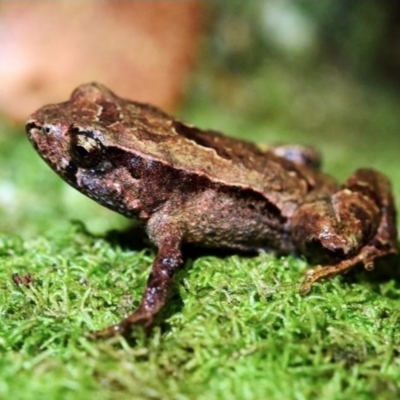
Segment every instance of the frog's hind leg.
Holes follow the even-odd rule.
[[[331,196],[310,202],[301,207],[296,216],[295,228],[298,244],[305,254],[312,257],[315,253],[325,261],[331,259],[328,263],[310,271],[300,289],[301,293],[307,293],[311,288],[312,284],[321,279],[330,277],[347,272],[356,265],[362,263],[367,270],[373,269],[375,259],[385,255],[397,253],[397,243],[396,212],[392,195],[390,183],[385,176],[376,171],[368,169],[360,169],[350,177],[340,190]],[[331,261],[336,259],[336,263]]]

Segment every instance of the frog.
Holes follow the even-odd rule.
[[[183,245],[191,245],[209,249],[225,249],[235,252],[273,252],[277,255],[295,254],[306,258],[314,266],[307,270],[299,291],[305,295],[317,281],[345,273],[360,265],[371,271],[377,259],[392,254],[398,254],[396,210],[390,181],[384,174],[370,168],[359,168],[342,184],[321,170],[321,155],[312,147],[288,144],[260,145],[246,140],[229,137],[217,131],[201,129],[176,119],[155,106],[119,97],[104,85],[94,82],[78,86],[67,101],[43,106],[27,119],[26,129],[30,142],[47,164],[71,186],[102,205],[137,222],[157,250],[139,306],[117,324],[91,333],[95,339],[119,335],[130,336],[135,326],[150,331],[168,301],[176,274],[184,264]]]

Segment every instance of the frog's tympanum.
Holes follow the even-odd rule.
[[[135,218],[142,224],[149,238],[158,250],[140,305],[133,313],[116,325],[95,333],[95,337],[129,333],[133,325],[151,328],[155,317],[166,302],[176,272],[183,265],[182,244],[246,251],[272,250],[279,254],[299,253],[319,266],[309,272],[300,290],[306,294],[315,281],[349,271],[357,264],[363,264],[367,270],[372,269],[376,258],[397,252],[396,212],[389,182],[384,175],[371,169],[359,169],[342,186],[319,170],[319,154],[311,148],[289,145],[262,148],[252,143],[227,137],[218,132],[202,130],[183,123],[153,106],[119,98],[104,86],[93,83],[78,87],[67,102],[43,107],[28,118],[27,129],[29,138],[40,155],[65,181],[99,203],[129,218]]]

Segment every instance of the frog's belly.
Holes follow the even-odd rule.
[[[183,211],[179,213],[184,230],[184,242],[210,247],[218,247],[253,251],[264,249],[273,250],[284,254],[295,251],[291,236],[286,227],[285,220],[263,200],[251,195],[246,195],[212,190],[203,192],[187,201]]]

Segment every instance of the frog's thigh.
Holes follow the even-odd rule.
[[[302,292],[307,292],[315,281],[324,278],[346,272],[359,263],[363,263],[366,269],[372,269],[375,258],[388,254],[395,253],[397,236],[394,205],[389,182],[387,178],[376,171],[364,169],[358,171],[350,177],[341,190],[329,197],[302,206],[295,215],[293,221],[296,225],[294,230],[298,246],[309,257],[325,255],[327,261],[332,256],[329,264],[310,271],[301,289]]]
[[[397,234],[396,211],[391,185],[389,180],[386,176],[379,172],[371,169],[364,168],[356,171],[347,181],[344,186],[350,191],[360,193],[366,198],[372,199],[379,209],[380,218],[379,225],[375,239],[376,245],[388,252],[392,252],[396,249]]]
[[[371,233],[377,230],[380,214],[378,209],[373,202],[363,198],[360,193],[354,193],[347,189],[343,189],[334,194],[330,199],[324,199],[316,202],[303,205],[296,214],[293,221],[297,225],[293,226],[294,238],[297,246],[306,257],[317,263],[322,263],[322,266],[309,270],[300,290],[302,294],[308,293],[315,282],[321,279],[331,277],[348,271],[361,262],[367,263],[374,251],[374,247],[366,246],[371,237]]]
[[[363,245],[370,233],[376,230],[380,220],[380,212],[375,203],[361,194],[347,189],[342,189],[334,194],[302,205],[293,216],[291,222],[294,241],[303,254],[319,261],[325,262],[330,259],[344,258],[352,255]]]

